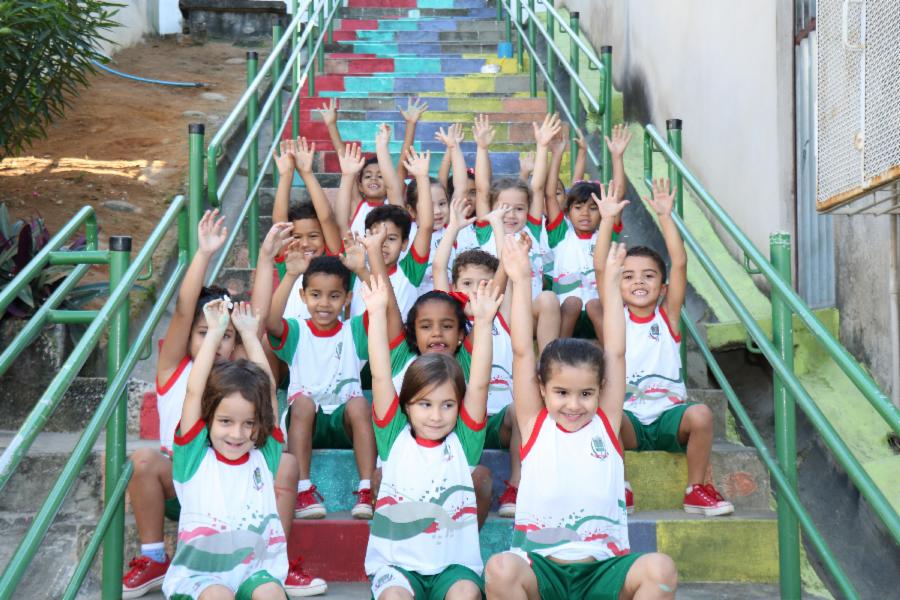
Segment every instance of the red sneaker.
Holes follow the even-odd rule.
[[[699,484],[694,484],[687,489],[684,499],[683,507],[686,513],[701,514],[707,516],[716,516],[730,514],[734,512],[734,508],[733,504],[725,500],[712,484],[701,485]]]
[[[316,486],[312,485],[309,489],[298,493],[294,513],[295,518],[300,519],[317,519],[324,518],[326,514],[326,510],[323,504],[324,500],[323,496],[318,492]]]
[[[301,565],[302,558],[299,557],[290,563],[288,573],[284,585],[285,591],[289,597],[304,597],[324,594],[327,590],[327,584],[323,579],[314,577],[304,572]]]
[[[373,500],[371,488],[365,488],[352,493],[358,497],[356,503],[351,510],[352,517],[359,519],[372,519],[373,515]]]
[[[499,508],[498,513],[500,517],[507,518],[514,518],[515,516],[517,496],[517,487],[512,485],[506,480],[506,489],[500,497],[499,500]]]
[[[151,591],[161,589],[164,578],[171,561],[167,556],[165,562],[158,562],[142,555],[131,559],[129,564],[130,570],[123,576],[122,597],[125,600],[141,597]]]
[[[630,484],[626,480],[625,485],[625,493],[626,513],[631,515],[634,511],[634,495]]]

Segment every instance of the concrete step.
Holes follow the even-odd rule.
[[[374,140],[382,123],[388,124],[391,128],[392,139],[402,144],[407,128],[406,122],[401,120],[388,120],[376,119],[363,121],[338,119],[338,129],[343,140]],[[529,144],[534,145],[534,135],[531,121],[491,122],[495,132],[494,144],[513,143]],[[446,121],[423,121],[416,125],[414,141],[419,142],[421,148],[436,151],[446,147],[434,137],[442,127],[445,131],[454,122]],[[318,121],[301,122],[300,132],[309,142],[317,141],[317,149],[321,147],[320,142],[331,142],[325,122]],[[463,142],[463,151],[474,152],[476,147],[474,142]],[[466,125],[463,130],[467,138],[471,139],[471,126]],[[290,137],[291,127],[286,127],[282,137]]]
[[[529,78],[527,74],[502,74],[498,75],[477,73],[465,76],[426,75],[415,77],[408,76],[404,74],[363,76],[336,74],[318,75],[314,84],[319,95],[329,95],[324,92],[349,92],[355,94],[374,94],[411,93],[415,94],[432,93],[463,94],[473,93],[494,94],[504,94],[529,91]]]
[[[334,19],[334,31],[359,31],[368,30],[391,31],[426,31],[459,32],[505,31],[505,22],[494,19],[468,18],[412,18],[406,17],[362,19],[343,17]],[[348,11],[344,10],[340,15],[345,15]]]
[[[487,65],[497,65],[501,74],[514,74],[518,72],[518,66],[515,59],[481,58],[462,57],[458,58],[432,57],[403,57],[389,58],[367,57],[364,55],[351,58],[339,58],[329,57],[325,62],[325,74],[349,74],[353,75],[376,74],[399,74],[456,75],[477,74]]]
[[[466,130],[471,130],[471,125],[478,114],[485,114],[493,124],[507,122],[541,122],[547,111],[523,112],[517,112],[511,113],[499,111],[455,111],[431,110],[430,97],[422,97],[424,101],[429,104],[428,110],[420,116],[419,125],[434,122],[444,126],[448,123],[463,123]],[[405,103],[401,102],[399,106],[395,106],[393,110],[352,110],[341,107],[339,111],[339,122],[368,121],[387,122],[391,121],[402,122],[402,117],[399,108],[405,108]],[[317,108],[303,108],[300,112],[300,122],[303,123],[301,132],[303,136],[309,123],[322,123],[321,114]]]
[[[419,42],[434,43],[447,41],[454,42],[469,42],[487,44],[496,44],[500,42],[507,41],[505,32],[497,29],[461,31],[423,30],[419,29],[409,30],[380,29],[346,29],[334,31],[333,38],[335,42],[351,42],[355,41],[384,43],[411,42]]]
[[[421,97],[429,104],[429,110],[423,117],[434,111],[444,111],[462,113],[502,112],[508,114],[546,112],[546,97],[533,98],[525,97],[470,97],[445,94],[443,95],[431,95]],[[395,111],[400,106],[405,107],[409,98],[407,95],[377,95],[340,98],[338,102],[339,120],[344,110],[355,111]],[[301,97],[299,101],[301,111],[318,109],[331,100],[331,96]]]
[[[428,54],[448,54],[490,53],[497,54],[499,41],[489,42],[482,42],[477,40],[463,41],[455,41],[446,40],[430,42],[410,42],[402,41],[390,43],[381,42],[357,41],[326,43],[325,50],[328,54],[335,52],[344,53],[348,52],[371,53],[381,56],[392,56],[405,55],[414,56],[419,53]]]

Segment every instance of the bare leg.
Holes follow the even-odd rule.
[[[628,571],[625,582],[619,596],[619,600],[669,600],[674,599],[678,583],[678,577],[675,565],[670,557],[661,553],[651,553],[642,556],[635,561]]]
[[[478,526],[479,530],[483,527],[489,512],[492,499],[493,484],[491,471],[483,465],[479,465],[471,472],[476,498]]]
[[[397,586],[393,586],[384,590],[376,600],[413,600],[413,596],[406,590]]]
[[[506,412],[500,430],[500,439],[501,445],[509,448],[510,464],[510,472],[509,483],[515,487],[519,486],[521,471],[521,456],[519,451],[521,447],[521,434],[515,418],[515,413],[511,405]]]
[[[372,473],[371,480],[371,486],[373,497],[377,498],[381,482],[382,474],[382,468],[375,468]]]
[[[602,305],[598,299],[591,299],[587,304],[585,309],[588,317],[592,324],[596,337],[602,348],[602,318],[603,316]]]
[[[348,436],[352,440],[359,478],[364,479],[370,479],[375,466],[376,447],[370,406],[364,397],[354,397],[349,400],[345,407],[343,421],[344,428]]]
[[[278,583],[270,582],[259,586],[252,591],[251,600],[287,600],[286,593]]]
[[[138,531],[139,539],[142,544],[160,543],[164,541],[164,522],[165,500],[175,497],[171,461],[156,449],[150,448],[142,448],[134,452],[131,457],[134,467],[133,474],[128,486],[128,494],[130,498]]]
[[[481,591],[474,582],[467,580],[460,580],[453,584],[448,590],[445,596],[445,600],[481,600]]]
[[[533,313],[535,317],[536,326],[536,335],[539,353],[543,351],[544,347],[559,336],[560,328],[560,309],[558,299],[552,292],[544,291],[539,294],[533,301]]]
[[[280,456],[279,465],[274,480],[277,510],[285,533],[285,538],[289,537],[294,517],[294,507],[297,495],[298,473],[298,464],[296,459],[292,454],[285,452]]]
[[[488,600],[539,600],[540,596],[536,578],[528,563],[520,557],[510,553],[503,552],[492,556],[487,563],[485,571],[486,593]]]
[[[302,480],[310,478],[310,467],[312,448],[312,442],[316,413],[315,403],[307,396],[297,396],[291,404],[291,417],[290,430],[288,434],[288,448],[291,454],[296,458],[298,466],[298,478]]]
[[[561,316],[560,337],[565,338],[572,337],[578,320],[581,314],[583,307],[581,299],[577,297],[572,296],[565,299],[562,303],[560,309]]]
[[[229,588],[221,585],[213,585],[204,589],[199,596],[197,600],[234,600],[234,595]]]
[[[688,485],[701,484],[705,482],[713,438],[713,427],[712,423],[713,417],[711,410],[705,404],[696,404],[688,407],[684,413],[678,431],[678,440],[680,444],[687,446],[686,455],[688,466]]]

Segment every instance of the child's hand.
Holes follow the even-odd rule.
[[[408,151],[408,156],[404,161],[404,165],[408,174],[415,178],[425,177],[426,179],[429,175],[430,163],[430,150],[420,154],[411,146]]]
[[[315,142],[308,144],[305,137],[301,137],[296,144],[294,155],[294,162],[297,169],[301,174],[311,174],[313,171],[313,161],[315,154]]]
[[[448,225],[448,229],[458,232],[459,231],[475,222],[476,218],[472,211],[471,205],[464,196],[455,196],[450,204],[450,211]]]
[[[386,312],[389,300],[389,292],[387,286],[391,284],[380,276],[372,276],[368,284],[364,282],[360,282],[360,291],[367,310],[370,315],[375,314],[383,314]]]
[[[658,216],[670,216],[672,212],[676,191],[674,188],[670,189],[670,183],[668,179],[661,178],[653,181],[653,194],[651,198],[644,198],[647,203],[653,208]]]
[[[569,143],[569,128],[568,124],[562,124],[559,132],[553,140],[550,146],[551,152],[555,155],[559,155],[563,153],[568,149]],[[583,143],[583,136],[581,140]]]
[[[287,273],[291,275],[302,275],[308,268],[312,257],[301,250],[298,242],[294,241],[287,246],[284,263]]]
[[[536,155],[534,151],[528,151],[530,152],[521,153],[519,158],[520,168],[520,175],[523,179],[527,179],[527,176],[533,172],[534,168]]]
[[[492,227],[495,229],[503,230],[503,218],[513,207],[509,204],[503,203],[505,204],[500,204],[493,210],[485,216],[484,220],[488,221]]]
[[[330,101],[326,101],[320,109],[317,109],[326,125],[336,125],[337,121],[337,116],[338,106],[336,98],[331,98]]]
[[[361,238],[361,242],[365,246],[367,253],[380,252],[383,245],[386,239],[387,233],[387,228],[382,224],[380,223],[375,225],[372,229],[367,230],[365,237]]]
[[[400,112],[407,124],[415,124],[419,120],[421,116],[428,108],[428,104],[420,99],[414,99],[411,97],[409,98],[406,110],[399,108]]]
[[[441,142],[446,146],[448,151],[457,147],[463,140],[462,125],[459,123],[455,123],[450,125],[446,132],[442,126],[435,135],[435,139]]]
[[[481,281],[475,291],[469,295],[469,306],[473,316],[476,321],[483,321],[492,322],[503,300],[503,294],[497,289],[492,280],[487,281]]]
[[[596,203],[601,215],[601,219],[613,218],[622,213],[624,207],[628,205],[631,201],[625,200],[618,202],[616,200],[617,189],[614,182],[610,182],[608,188],[600,183],[601,197],[599,198],[594,194],[590,195],[595,203]]]
[[[473,136],[478,148],[488,149],[495,136],[495,131],[490,125],[489,117],[483,113],[475,117],[473,129]]]
[[[530,238],[526,235],[518,236],[514,234],[509,234],[505,237],[502,255],[502,260],[503,266],[510,280],[516,283],[530,283],[532,274],[531,263],[529,259],[529,252],[531,244]]]
[[[381,123],[376,134],[375,140],[377,149],[387,148],[390,140],[391,140],[391,127],[385,123]]]
[[[204,305],[203,310],[206,320],[208,329],[208,333],[218,334],[219,336],[224,335],[230,320],[228,307],[228,303],[223,299],[218,299],[209,302]]]
[[[273,155],[278,171],[279,175],[283,178],[292,176],[294,167],[294,156],[296,149],[296,144],[294,140],[282,140],[279,145],[280,155],[279,151],[275,151]]]
[[[608,136],[605,137],[606,144],[612,155],[619,156],[623,155],[632,137],[632,134],[625,124],[618,124],[613,127],[612,138]]]
[[[351,144],[349,143],[345,145],[345,151],[343,156],[339,156],[339,161],[342,175],[349,176],[354,176],[360,172],[364,166],[365,160],[360,149],[359,144]]]
[[[198,224],[198,250],[203,253],[209,255],[213,254],[223,246],[227,238],[227,228],[224,226],[225,216],[219,217],[219,210],[215,209],[212,211],[206,211]]]
[[[540,127],[537,123],[533,123],[533,127],[536,144],[540,147],[548,147],[561,130],[561,124],[558,114],[547,114],[544,119]]]
[[[626,252],[626,247],[625,243],[611,242],[610,249],[607,258],[603,274],[604,278],[604,285],[607,290],[614,289],[618,290],[620,284]]]
[[[255,314],[249,302],[236,302],[231,315],[231,320],[235,328],[242,338],[251,337],[257,337],[259,329],[259,317],[258,313]]]
[[[578,146],[580,151],[587,151],[587,145],[586,141],[582,132],[578,131],[577,136],[575,140]]]
[[[344,251],[340,257],[341,262],[352,272],[357,274],[363,271],[366,265],[366,249],[360,237],[352,231],[348,231],[343,238],[343,243]]]
[[[279,223],[274,223],[267,234],[260,248],[260,256],[266,256],[270,258],[277,256],[286,245],[290,243],[293,224],[289,222],[283,222]]]

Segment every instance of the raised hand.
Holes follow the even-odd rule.
[[[519,171],[522,178],[527,180],[527,176],[534,171],[536,153],[532,151],[521,153],[519,159],[520,167]]]
[[[569,143],[569,125],[564,123],[563,123],[558,134],[554,138],[550,146],[551,152],[555,155],[559,155],[563,153],[568,149]],[[583,142],[583,137],[580,137],[581,141]]]
[[[198,225],[198,250],[209,255],[213,254],[223,246],[227,238],[227,229],[224,225],[225,220],[224,216],[219,217],[219,209],[205,212]]]
[[[612,137],[606,136],[605,140],[608,148],[613,155],[622,156],[624,153],[632,137],[632,133],[625,124],[618,124],[613,127]]]
[[[587,143],[582,132],[578,131],[575,140],[580,150],[585,151],[587,150]]]
[[[670,188],[670,183],[668,179],[660,178],[653,181],[653,193],[651,198],[644,197],[645,201],[653,208],[657,215],[662,216],[671,216],[676,192],[675,188]]]
[[[475,320],[481,320],[492,322],[503,300],[503,295],[496,287],[493,283],[493,279],[488,281],[481,281],[473,293],[469,295],[469,307]]]
[[[496,133],[494,129],[491,127],[489,117],[483,113],[475,117],[473,129],[473,136],[476,143],[479,148],[488,148],[493,141]]]
[[[417,122],[421,116],[428,108],[428,104],[420,99],[413,99],[411,96],[408,100],[406,111],[398,107],[400,112],[407,124],[412,124]]]
[[[611,286],[618,291],[621,279],[626,252],[626,247],[625,243],[611,242],[610,249],[606,261],[604,272],[604,286]],[[606,287],[603,289],[610,289],[612,288]]]
[[[297,140],[294,156],[294,162],[297,169],[301,174],[311,174],[313,170],[313,162],[316,147],[315,142],[308,144],[305,137],[302,137]]]
[[[387,148],[390,140],[391,140],[391,127],[385,123],[381,123],[376,134],[375,143],[376,141],[376,148]]]
[[[435,134],[435,139],[441,142],[446,146],[448,151],[454,148],[456,148],[463,139],[462,128],[461,124],[455,123],[450,125],[446,132],[442,126]]]
[[[284,262],[287,274],[298,275],[305,273],[309,266],[312,256],[301,250],[300,245],[297,241],[293,241],[287,246]]]
[[[331,98],[330,100],[325,102],[317,111],[321,116],[326,125],[335,125],[337,122],[338,103],[336,98]]]
[[[340,258],[341,262],[353,273],[359,273],[365,269],[366,263],[366,248],[360,236],[352,231],[348,231],[343,238],[343,243],[344,251]]]
[[[360,293],[369,314],[382,314],[386,313],[389,300],[389,291],[387,287],[390,283],[380,276],[373,276],[368,284],[364,282],[360,282]]]
[[[450,212],[448,224],[448,228],[458,232],[465,227],[470,225],[475,222],[476,217],[473,213],[471,205],[464,196],[455,196],[450,204]]]
[[[387,234],[387,228],[382,224],[380,223],[375,225],[372,229],[367,230],[365,237],[361,238],[361,242],[365,247],[367,252],[372,253],[370,252],[380,251],[385,241]]]
[[[282,222],[280,223],[274,223],[267,234],[260,248],[260,255],[271,257],[277,256],[286,245],[290,243],[293,224],[289,222]]]
[[[251,337],[255,337],[258,335],[259,319],[259,314],[254,312],[249,302],[236,302],[231,315],[231,320],[235,328],[242,338]]]
[[[415,178],[422,177],[428,178],[430,166],[430,151],[427,150],[423,153],[418,153],[415,148],[409,147],[408,155],[404,161],[404,166],[408,174]]]
[[[205,304],[203,310],[209,332],[223,335],[230,321],[228,302],[223,299],[216,299]]]
[[[339,160],[341,171],[343,175],[354,176],[360,172],[364,166],[365,160],[361,151],[359,144],[346,143],[343,156],[339,156]]]
[[[602,219],[613,218],[622,213],[622,210],[631,202],[627,200],[617,201],[616,199],[617,189],[614,182],[610,182],[609,186],[605,187],[602,183],[600,184],[601,194],[600,199],[594,194],[590,195],[599,209]]]
[[[544,119],[541,125],[533,122],[533,127],[536,144],[540,147],[547,147],[552,143],[554,139],[561,131],[560,117],[556,114],[547,114]]]
[[[279,175],[282,177],[291,177],[294,167],[294,156],[296,149],[296,144],[294,140],[282,140],[279,145],[279,149],[273,152],[273,157],[276,163]]]
[[[532,275],[531,263],[529,259],[529,252],[531,243],[528,235],[518,236],[514,234],[509,234],[505,236],[502,258],[503,266],[510,280],[517,284],[522,283],[530,283]]]
[[[503,230],[503,218],[512,208],[512,206],[508,204],[504,203],[497,206],[489,213],[485,216],[485,220],[489,222],[494,229]]]

